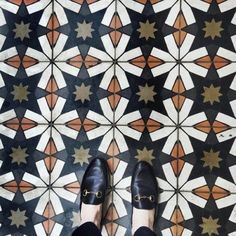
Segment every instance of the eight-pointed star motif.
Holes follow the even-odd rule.
[[[153,149],[148,150],[145,146],[143,149],[144,150],[141,150],[137,149],[137,155],[134,157],[139,160],[137,161],[145,161],[151,164],[152,166],[152,160],[156,159],[155,158],[153,155]]]
[[[202,229],[202,234],[208,234],[208,236],[217,235],[219,235],[218,228],[222,227],[220,226],[222,225],[218,224],[219,218],[213,219],[212,216],[209,216],[209,218],[202,217],[202,222],[204,223],[200,224],[200,226]]]
[[[22,211],[18,208],[16,211],[12,210],[11,211],[11,216],[7,218],[11,220],[11,225],[15,225],[18,229],[21,226],[26,226],[25,221],[29,218],[25,216],[26,210],[22,210]]]
[[[204,155],[201,160],[204,161],[204,165],[202,166],[207,167],[209,167],[212,172],[213,167],[218,168],[220,167],[219,162],[223,160],[219,157],[219,155],[220,151],[218,151],[214,152],[212,148],[209,152],[205,151],[203,151]]]
[[[83,84],[82,82],[81,86],[77,86],[77,85],[75,86],[76,90],[73,94],[75,94],[76,95],[75,100],[75,101],[80,100],[83,104],[85,101],[86,100],[90,101],[90,95],[92,95],[92,92],[90,91],[91,87],[91,85],[85,86],[84,82]]]
[[[12,96],[13,94],[14,96],[13,100],[16,101],[14,100],[19,100],[20,104],[23,100],[28,101],[28,95],[31,93],[28,91],[28,87],[30,86],[26,85],[28,86],[23,86],[23,84],[21,83],[17,86],[18,85],[13,85],[13,91],[11,92]]]
[[[155,27],[156,22],[150,23],[148,19],[145,23],[143,22],[139,22],[140,28],[136,30],[141,33],[140,34],[139,38],[145,38],[147,40],[150,38],[155,38],[155,34],[154,33],[158,30]]]
[[[205,38],[210,37],[213,41],[215,38],[216,37],[221,37],[221,31],[225,30],[220,26],[222,25],[222,21],[220,21],[216,22],[214,18],[213,18],[211,22],[205,21],[205,28],[202,29],[205,31],[205,36],[204,36]]]
[[[219,96],[220,97],[223,95],[220,92],[221,87],[214,87],[213,83],[212,85],[211,83],[210,87],[205,87],[205,86],[203,87],[204,91],[201,95],[204,97],[204,101],[203,102],[205,103],[210,102],[211,106],[212,105],[216,102],[220,102]]]
[[[77,23],[78,28],[74,30],[77,31],[77,38],[78,38],[82,37],[84,41],[85,40],[87,39],[85,38],[92,38],[92,33],[94,30],[92,27],[92,22],[86,23],[85,19],[82,23],[77,22],[79,23]]]
[[[80,164],[82,167],[84,163],[89,164],[89,163],[88,159],[92,156],[89,153],[90,149],[88,148],[89,149],[85,149],[82,145],[79,149],[75,148],[74,149],[74,153],[73,157],[75,158],[74,160],[74,164],[79,163],[80,163]]]
[[[28,154],[25,152],[27,152],[27,148],[21,148],[19,145],[18,148],[16,148],[12,147],[12,153],[10,155],[12,158],[12,162],[14,162],[12,163],[17,162],[18,166],[21,163],[26,163],[26,157],[28,157]]]
[[[73,211],[72,214],[73,215],[71,221],[72,219],[73,225],[72,223],[72,228],[77,227],[80,225],[81,219],[80,221],[81,217],[80,212],[77,212]]]
[[[154,97],[157,93],[154,90],[154,85],[152,86],[148,86],[148,84],[144,85],[146,86],[139,86],[139,92],[136,94],[139,95],[139,101],[144,101],[146,105],[149,101],[154,102]]]
[[[26,23],[26,24],[22,21],[19,23],[21,24],[15,23],[15,27],[17,28],[13,29],[13,32],[15,32],[15,37],[13,38],[20,38],[22,42],[25,38],[30,38],[29,34],[32,30],[28,27],[30,27],[30,23]]]

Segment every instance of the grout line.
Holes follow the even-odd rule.
[[[171,61],[167,60],[163,62],[166,63],[179,63],[177,62],[184,63],[193,63],[196,61],[194,60],[189,60],[187,61],[179,59],[180,60],[173,60]],[[207,63],[212,63],[216,62],[220,63],[225,61],[222,60],[214,60],[216,61],[210,60],[209,61],[203,60],[198,60],[198,62]],[[103,63],[105,62],[109,63],[117,61],[115,60],[117,59],[112,59],[110,60],[99,60],[99,62]],[[96,60],[72,60],[70,61],[77,62],[93,62]],[[34,60],[23,60],[19,59],[21,60],[11,60],[11,62],[18,62],[20,61],[29,62],[36,61]],[[52,57],[53,58],[51,58],[53,62],[66,62],[69,60],[57,60]],[[147,60],[138,60],[138,62],[156,62],[155,60],[151,60],[145,59]],[[48,63],[50,63],[50,61],[48,60],[38,60],[39,63],[43,62]],[[126,61],[120,60],[117,62],[122,63],[128,63],[131,61]],[[231,64],[236,63],[236,61],[230,61]],[[6,60],[0,60],[0,62],[6,62]]]
[[[123,124],[114,125],[117,127],[125,127],[123,126],[132,127],[160,127],[157,125],[135,125]],[[185,128],[191,128],[196,126],[192,125],[194,126],[180,125],[181,126],[176,125],[161,125],[161,128],[168,127]],[[66,125],[66,123],[57,123],[53,124],[47,123],[35,123],[38,125],[44,125],[53,126],[62,125]],[[6,124],[17,125],[21,124],[25,125],[30,124],[32,123],[24,122],[10,122]],[[211,125],[207,126],[201,125],[197,127],[206,128],[221,128],[221,126],[215,126]],[[99,124],[99,126],[105,126],[103,127],[109,126],[113,126],[110,124]],[[231,129],[235,129],[236,127],[236,126],[226,126]],[[0,122],[0,125],[4,125],[7,123],[5,122]],[[74,124],[77,126],[85,126],[82,124]],[[93,126],[93,124],[86,124],[86,126]]]
[[[48,195],[49,199],[49,202],[51,202],[51,189],[49,189],[49,197]],[[48,232],[50,232],[50,226],[48,223]],[[49,212],[49,215],[48,220],[52,217],[51,216]],[[51,208],[50,211],[48,211],[51,212]],[[52,207],[51,205],[50,208]],[[54,210],[54,209],[53,208],[53,210]],[[64,213],[64,212],[63,211],[63,213]]]
[[[50,85],[51,89],[50,94],[51,101],[50,102],[50,124],[48,124],[50,129],[50,141],[49,148],[50,156],[51,158],[52,150],[51,140],[52,138],[52,125],[51,125],[53,120],[52,119],[53,115],[52,113],[53,97],[52,90],[53,82],[51,78],[50,79]],[[52,19],[52,46],[51,58],[50,58],[52,62],[54,59],[54,6],[54,0],[52,0],[52,11],[51,15]],[[54,73],[53,66],[53,65],[50,61],[51,71],[51,72],[52,77]],[[51,186],[51,173],[49,173],[49,186]],[[51,160],[50,158],[49,167],[49,168],[51,172],[52,165]],[[50,198],[51,193],[49,188],[49,202],[51,198],[51,196]],[[48,233],[49,231],[49,223],[48,225]],[[49,214],[49,218],[50,220],[50,216]]]
[[[45,60],[40,60],[35,64],[44,63],[48,63],[52,64],[52,62],[57,63],[67,63],[67,60],[60,60],[60,61],[52,59],[50,62],[50,60],[44,61]],[[173,64],[179,64],[192,63],[196,64],[194,60],[192,61],[184,61],[180,60],[179,63],[176,59],[175,61],[164,61],[164,64],[172,63]],[[212,61],[214,60],[208,61],[203,61],[199,60],[197,61],[204,64],[213,63],[221,63],[224,61]],[[95,62],[95,60],[70,60],[73,62],[79,62],[83,63],[90,62]],[[113,60],[102,60],[98,62],[98,64],[105,63],[110,63],[114,64],[116,62]],[[150,63],[155,62],[157,61],[151,60],[139,60],[136,62],[141,62],[145,63],[149,62]],[[12,62],[31,62],[34,60],[12,60]],[[131,63],[128,61],[119,61],[118,59],[118,63],[122,64],[123,63]],[[231,61],[230,64],[236,64],[236,61]],[[0,60],[0,62],[2,62],[6,63],[6,60]],[[53,49],[52,50],[53,52]]]
[[[116,96],[115,89],[115,83],[114,81],[112,85],[113,89],[113,104],[115,104],[115,94]],[[113,113],[113,125],[117,125],[115,123],[116,110],[114,108]],[[117,66],[115,63],[113,70],[113,74],[116,79],[116,66]],[[114,139],[114,136],[113,137]]]
[[[180,115],[179,111],[180,99],[180,86],[178,82],[178,92],[177,97],[178,106],[177,124],[177,143],[179,143],[179,133],[180,127],[179,129],[180,121]],[[178,192],[179,190],[179,144],[177,147],[177,170],[178,176],[176,176],[176,182],[177,186],[176,187]],[[178,64],[177,62],[178,70],[178,80],[180,77],[180,63],[179,63],[181,59],[180,56],[180,45],[178,48]],[[179,43],[181,39],[181,21],[179,17],[179,23],[178,21],[179,29]],[[179,196],[177,193],[176,195],[176,206],[178,207],[179,200]],[[178,17],[181,12],[182,8],[182,1],[179,2],[180,11],[178,15]],[[175,217],[176,223],[177,228],[178,226],[178,214],[176,214]]]
[[[49,146],[50,153],[50,159],[49,166],[50,172],[52,169],[52,162],[51,158],[52,154],[52,148],[51,141],[53,137],[52,136],[52,127],[50,127],[50,140],[49,138],[50,142],[50,148]],[[51,185],[51,172],[49,174],[49,185]]]
[[[198,193],[214,193],[218,194],[216,193],[222,194],[222,192],[216,191],[198,191]],[[114,188],[114,190],[111,189],[113,188],[109,188],[109,189],[112,193],[115,190],[122,190],[127,191],[127,188]],[[10,185],[7,186],[11,187],[24,188],[28,188],[28,186]],[[182,190],[184,191],[179,191],[179,193],[193,193],[193,190]],[[49,187],[39,186],[35,186],[35,188],[44,189],[49,189]],[[173,190],[161,190],[164,192],[170,192],[174,194],[175,193],[177,192]],[[58,189],[64,188],[64,186],[54,186],[56,187],[52,187]],[[80,189],[80,187],[70,187],[73,189]],[[232,195],[236,194],[236,192],[229,192],[229,194],[234,194]],[[0,186],[4,186],[6,184],[1,184]]]
[[[114,51],[114,58],[113,62],[114,66],[113,72],[113,76],[116,77],[116,68],[117,64],[115,63],[117,58],[117,48],[115,44]],[[113,205],[114,199],[114,190],[113,192],[114,184],[114,172],[111,176],[112,180],[112,186],[111,184],[112,190],[112,192],[111,201]],[[114,146],[113,144],[112,151],[112,167],[114,170],[114,163],[115,153]],[[115,17],[115,43],[117,40],[117,17]],[[111,232],[113,236],[114,232],[115,234],[113,224],[114,219],[113,210],[112,213],[112,227]],[[113,83],[113,104],[115,104],[115,83]],[[119,0],[115,0],[115,16],[117,12],[117,1]],[[115,125],[115,109],[113,112],[113,125]],[[115,130],[113,127],[113,142],[115,138]]]
[[[177,97],[178,108],[177,113],[177,126],[176,124],[177,132],[177,143],[179,143],[179,134],[180,116],[179,110],[180,102],[180,85],[178,82],[178,89],[177,87],[178,92]],[[178,191],[179,189],[179,144],[177,147],[177,170],[178,176],[176,176],[176,187]],[[179,32],[178,39],[180,43],[181,37],[181,21],[179,17],[178,24],[179,28]],[[181,78],[180,77],[180,63],[178,62],[177,67],[178,65],[178,75],[177,79]],[[178,15],[178,18],[181,12],[182,6],[182,2],[180,1],[179,3],[180,11]],[[178,48],[178,61],[179,61],[180,61],[180,45]],[[176,200],[178,206],[178,194]],[[178,219],[177,218],[177,213],[176,216],[176,223]]]
[[[115,43],[117,40],[117,18],[116,16],[115,19]],[[117,56],[117,48],[115,45],[114,50],[114,58],[113,62],[115,60],[116,62]],[[115,0],[115,15],[117,16],[117,0]]]
[[[53,114],[52,106],[53,104],[53,95],[52,91],[53,83],[52,79],[50,77],[50,84],[51,88],[50,95],[51,100],[50,103],[50,124],[48,124],[50,129],[50,148],[49,146],[50,152],[50,157],[49,168],[51,172],[52,166],[51,160],[52,148],[51,142],[52,138],[52,130]],[[51,65],[51,72],[52,76],[54,74],[53,65]],[[49,173],[49,185],[51,185],[51,173]],[[54,52],[54,46],[52,49],[52,58],[53,60]],[[54,13],[54,0],[53,2],[53,6],[52,4],[53,9],[52,16]],[[54,20],[52,21],[53,29],[54,31]],[[54,33],[52,36],[52,40],[54,43]]]
[[[197,193],[208,193],[213,194],[211,193],[218,194],[222,194],[222,192],[214,191],[197,191]],[[188,190],[190,191],[186,190],[181,191],[179,192],[180,194],[183,193],[193,193],[193,190]],[[236,194],[236,192],[228,192],[231,194]]]
[[[54,29],[55,23],[54,25],[55,21],[54,23],[54,17],[55,9],[54,11],[55,7],[54,4],[54,0],[52,0],[52,12],[51,17],[53,17],[52,20],[52,44],[53,42],[52,47],[51,60],[54,61]]]

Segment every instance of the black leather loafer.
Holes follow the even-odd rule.
[[[134,208],[140,209],[144,209],[148,210],[152,209],[156,209],[158,196],[158,190],[157,183],[152,166],[148,163],[144,161],[139,161],[136,165],[133,171],[132,179],[131,184],[132,204]]]
[[[96,205],[98,205],[104,202],[105,198],[105,194],[109,184],[109,175],[108,166],[106,160],[105,160],[101,158],[96,158],[91,161],[91,162],[87,168],[86,172],[85,172],[81,186],[81,203]]]

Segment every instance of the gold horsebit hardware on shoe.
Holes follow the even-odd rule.
[[[135,195],[134,198],[135,201],[138,202],[144,199],[147,199],[151,202],[155,202],[155,198],[154,195],[147,196],[143,195],[145,196]]]
[[[102,192],[100,191],[96,192],[88,191],[86,188],[83,192],[83,195],[84,197],[88,195],[89,194],[95,194],[96,198],[101,198],[102,196]]]

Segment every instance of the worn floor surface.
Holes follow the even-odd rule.
[[[80,182],[88,164],[96,155],[107,159],[113,177],[104,209],[103,235],[116,236],[130,236],[130,216],[131,210],[129,186],[133,167],[139,160],[146,160],[154,167],[160,191],[157,225],[158,236],[216,236],[236,236],[236,45],[236,0],[48,0],[0,0],[0,235],[27,236],[41,235],[68,236],[79,223]]]

